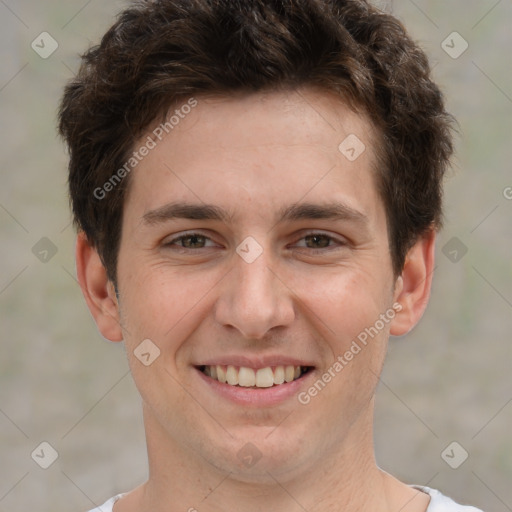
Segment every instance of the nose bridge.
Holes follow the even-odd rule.
[[[247,243],[242,242],[238,248],[233,260],[234,267],[227,277],[227,282],[218,300],[216,316],[219,323],[236,327],[246,338],[261,339],[271,328],[289,324],[294,318],[293,304],[291,300],[291,294],[275,274],[270,249],[264,249],[260,245],[256,246],[253,241],[248,239]]]

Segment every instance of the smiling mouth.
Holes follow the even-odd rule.
[[[282,385],[299,379],[314,368],[307,366],[294,366],[290,365],[284,366],[278,366],[255,369],[230,365],[216,365],[214,366],[206,365],[195,367],[209,377],[222,383],[236,387],[257,388],[268,388]]]

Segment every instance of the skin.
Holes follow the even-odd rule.
[[[78,275],[84,295],[101,334],[112,342],[124,340],[134,381],[142,395],[150,474],[148,481],[115,503],[114,511],[183,511],[194,508],[201,512],[235,510],[316,511],[425,511],[430,498],[379,469],[375,463],[372,430],[375,392],[390,335],[403,335],[413,328],[422,316],[429,298],[434,260],[435,230],[420,238],[409,252],[401,276],[393,275],[384,205],[376,190],[374,169],[376,136],[368,120],[328,93],[306,88],[300,91],[263,93],[225,98],[198,98],[198,104],[132,171],[129,193],[126,198],[118,263],[118,299],[98,256],[83,234],[78,235],[76,256]],[[278,405],[261,407],[235,404],[206,387],[193,366],[224,354],[242,354],[256,357],[271,354],[291,355],[315,364],[306,389],[333,365],[336,357],[346,352],[357,335],[372,325],[397,302],[402,310],[305,406],[294,396]],[[360,219],[312,219],[278,222],[278,210],[294,203],[339,202],[360,213]],[[233,214],[233,220],[163,219],[153,212],[174,201],[215,204]],[[356,134],[367,148],[355,161],[349,161],[337,147],[350,134]],[[160,356],[149,366],[142,365],[133,352],[148,337],[160,349]],[[256,239],[263,251],[255,261],[247,264],[235,250],[248,235]],[[247,468],[236,455],[250,441],[262,456],[255,464]],[[170,242],[189,231],[208,238]],[[311,231],[331,238],[305,238]]]

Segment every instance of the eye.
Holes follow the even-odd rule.
[[[347,245],[347,242],[323,233],[313,232],[306,235],[299,240],[304,241],[303,245],[296,244],[296,247],[306,248],[308,253],[317,253],[339,249],[341,247]],[[216,246],[210,238],[200,233],[194,232],[183,234],[168,241],[164,242],[163,246],[178,250],[192,250],[205,249]],[[211,242],[213,245],[207,245],[207,242]]]
[[[305,245],[299,246],[300,247],[305,247],[308,249],[312,250],[307,252],[318,253],[337,249],[341,246],[345,246],[348,244],[344,241],[339,239],[323,233],[315,232],[306,234],[303,238],[299,239],[305,241]],[[332,242],[334,242],[338,247],[333,246]]]
[[[206,241],[211,241],[211,239],[200,233],[187,233],[175,238],[168,241],[164,242],[163,246],[168,247],[177,246],[178,249],[190,249],[192,250],[205,248]]]

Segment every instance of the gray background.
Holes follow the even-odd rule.
[[[107,343],[99,336],[76,282],[73,256],[74,242],[66,193],[66,153],[56,134],[56,109],[63,85],[78,67],[78,55],[99,38],[125,3],[120,1],[78,0],[58,1],[0,0],[0,65],[1,149],[0,225],[1,229],[0,306],[1,353],[0,358],[0,511],[37,510],[44,512],[85,511],[115,494],[129,490],[146,479],[146,456],[139,398],[130,376],[122,345]],[[406,337],[393,339],[378,393],[375,434],[378,463],[384,469],[407,482],[438,488],[458,501],[470,503],[489,511],[512,511],[512,448],[510,428],[512,421],[511,337],[512,323],[512,200],[505,199],[504,190],[512,185],[511,160],[512,107],[511,52],[512,1],[508,0],[398,0],[379,3],[402,19],[413,36],[431,56],[435,74],[460,125],[456,158],[446,185],[447,221],[437,245],[437,263],[431,303],[419,326]],[[44,471],[30,456],[43,440],[50,443],[60,455],[54,464]],[[31,42],[45,30],[60,44],[56,52],[44,60],[31,47]],[[442,49],[441,44],[455,30],[469,43],[469,48],[455,60]],[[466,449],[470,457],[454,470],[440,456],[452,441],[459,443],[448,459],[454,466]],[[451,243],[468,252],[454,263]],[[447,44],[461,49],[459,39]]]

